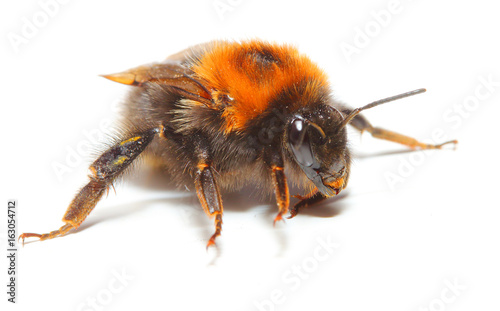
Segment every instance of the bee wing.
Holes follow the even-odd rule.
[[[181,62],[176,59],[167,59],[165,62],[146,65],[137,67],[123,72],[106,75],[102,75],[103,77],[116,82],[128,85],[141,86],[143,83],[150,82],[167,85],[187,98],[200,102],[208,106],[213,106],[212,98],[210,93],[202,83],[193,77],[193,72]]]

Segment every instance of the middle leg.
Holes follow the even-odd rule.
[[[214,169],[211,165],[210,148],[205,144],[201,140],[196,143],[195,152],[197,156],[197,164],[194,182],[198,198],[206,214],[210,217],[215,217],[215,231],[207,243],[207,248],[210,246],[215,244],[215,239],[221,235],[222,225],[222,220],[223,208],[221,196],[215,176],[216,171]]]
[[[221,234],[222,224],[222,217],[223,209],[221,196],[213,173],[213,169],[206,163],[200,163],[199,162],[195,179],[195,185],[198,198],[206,214],[211,217],[215,217],[215,233],[212,235],[207,244],[207,248],[210,246],[215,244],[215,239]]]

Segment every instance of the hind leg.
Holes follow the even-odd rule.
[[[23,244],[26,238],[35,237],[41,240],[51,239],[65,234],[73,228],[78,228],[94,208],[103,195],[109,188],[117,177],[134,161],[152,140],[159,130],[157,129],[153,129],[138,134],[120,142],[103,153],[90,167],[91,174],[89,183],[83,187],[70,204],[63,218],[65,225],[57,230],[45,234],[29,233],[23,233],[19,237]]]

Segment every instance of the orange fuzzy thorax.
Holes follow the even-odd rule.
[[[272,101],[283,89],[292,87],[303,81],[307,81],[306,87],[301,90],[301,95],[304,99],[313,98],[317,95],[319,89],[329,87],[325,73],[306,56],[299,54],[298,50],[292,46],[272,44],[256,40],[240,43],[216,42],[206,50],[192,68],[195,73],[212,92],[212,95],[217,102],[216,96],[225,95],[229,102],[224,108],[223,116],[226,120],[225,133],[243,130],[247,121],[257,117],[266,111]],[[287,103],[291,111],[309,103],[310,101],[305,100]]]

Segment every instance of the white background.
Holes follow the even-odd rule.
[[[489,1],[400,1],[394,13],[383,15],[385,22],[376,22],[381,10],[389,11],[390,1],[219,1],[70,1],[59,5],[45,21],[41,1],[2,2],[0,9],[1,32],[0,83],[2,150],[1,201],[6,207],[8,198],[18,199],[19,232],[43,233],[60,228],[62,215],[77,190],[87,182],[87,168],[95,156],[75,151],[90,142],[86,133],[95,133],[103,122],[112,122],[118,116],[116,104],[130,87],[113,83],[97,76],[160,60],[191,45],[215,39],[257,38],[295,44],[329,73],[335,97],[354,106],[424,86],[429,92],[365,112],[372,123],[431,142],[435,131],[460,142],[456,151],[406,153],[404,147],[367,136],[350,135],[355,154],[350,184],[340,197],[302,212],[297,218],[272,226],[276,210],[273,199],[251,196],[252,190],[224,195],[224,227],[215,249],[204,250],[214,224],[202,212],[192,187],[190,192],[176,190],[150,171],[141,169],[128,183],[122,183],[102,201],[75,234],[43,242],[29,243],[18,252],[18,304],[6,303],[7,261],[3,254],[0,259],[1,301],[10,310],[286,310],[499,310],[500,276],[498,178],[498,126],[500,85],[493,86],[490,93],[482,86],[481,79],[500,81],[498,31],[500,27],[497,8]],[[15,46],[9,38],[22,35],[23,26],[36,17],[40,27],[23,43]],[[1,246],[6,249],[6,208],[1,213]],[[348,59],[340,47],[347,44],[359,50]],[[318,241],[333,241],[336,247],[328,254]],[[231,9],[219,14],[213,4],[230,3]],[[59,178],[53,165],[64,165],[68,170]],[[359,32],[368,33],[368,39],[362,40]],[[126,274],[123,281],[116,274]]]

